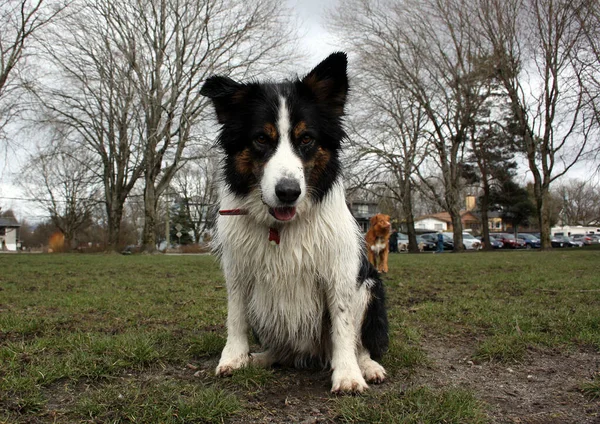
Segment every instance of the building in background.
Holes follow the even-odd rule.
[[[369,228],[370,218],[380,212],[377,202],[368,201],[364,201],[360,200],[356,201],[349,200],[347,204],[349,209],[359,225],[363,233],[367,232]]]
[[[448,212],[438,212],[440,213],[430,214],[415,218],[415,229],[419,232],[444,231],[453,231],[452,221]],[[461,211],[461,219],[464,231],[472,232],[478,234],[481,232],[481,223],[478,217],[470,211]]]
[[[17,251],[20,247],[19,230],[21,225],[14,219],[9,217],[0,218],[0,245],[2,251]]]

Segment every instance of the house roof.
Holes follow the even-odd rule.
[[[502,213],[498,211],[488,211],[488,219],[495,218],[502,218]]]
[[[452,222],[449,212],[438,212],[440,213],[431,214],[422,216],[415,219],[415,221],[419,221],[427,219],[436,219],[443,222],[450,223]],[[461,211],[461,219],[463,222],[470,221],[480,221],[472,212],[468,211]]]
[[[20,227],[21,225],[15,220],[11,218],[0,218],[0,227]]]

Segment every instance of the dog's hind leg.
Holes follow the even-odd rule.
[[[388,349],[389,342],[387,312],[385,306],[385,291],[383,283],[376,273],[374,269],[370,268],[367,277],[362,283],[369,292],[368,300],[362,320],[361,325],[361,343],[373,359],[379,360]]]
[[[260,367],[264,368],[268,368],[272,366],[277,360],[270,350],[266,350],[266,351],[254,353],[251,354],[251,364]]]
[[[358,360],[361,371],[364,377],[367,382],[380,383],[384,381],[386,373],[384,368],[377,362],[387,350],[389,342],[387,314],[385,307],[385,291],[383,283],[375,270],[363,261],[361,272],[361,277],[364,288],[368,293],[365,304],[362,305],[364,313],[359,324],[361,331],[361,336],[358,348]]]
[[[215,372],[217,376],[227,376],[232,374],[234,370],[247,366],[250,362],[248,335],[249,326],[247,321],[246,312],[245,297],[241,289],[235,286],[232,287],[228,286],[228,305],[227,328],[227,340],[218,365]]]
[[[388,271],[388,260],[389,252],[387,248],[382,251],[382,256],[381,263],[382,272],[387,273]]]
[[[362,342],[358,350],[358,362],[363,376],[368,383],[375,383],[377,384],[382,382],[385,380],[386,372],[383,366],[382,366],[377,362],[372,359],[368,350],[362,346]]]

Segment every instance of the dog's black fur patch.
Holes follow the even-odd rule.
[[[286,97],[292,127],[301,122],[307,123],[306,133],[315,140],[310,146],[306,146],[296,140],[292,140],[294,148],[300,158],[307,164],[316,158],[317,153],[321,154],[318,178],[307,178],[309,185],[309,193],[316,202],[322,200],[339,176],[341,169],[339,154],[342,141],[346,136],[342,124],[344,105],[348,90],[348,82],[346,74],[346,54],[337,53],[330,56],[301,80],[298,79],[281,83],[239,83],[227,77],[215,76],[207,79],[200,92],[213,100],[218,120],[223,127],[217,142],[225,150],[224,175],[225,181],[235,194],[244,196],[257,187],[260,177],[259,173],[241,175],[236,163],[236,156],[245,151],[256,170],[272,156],[276,143],[256,143],[256,138],[263,135],[265,125],[277,121],[280,97]]]
[[[385,287],[378,273],[365,256],[362,257],[358,281],[361,285],[367,280],[371,280],[373,284],[370,289],[371,293],[371,299],[362,324],[361,333],[361,339],[364,347],[369,350],[372,359],[379,360],[388,349],[389,345],[388,325],[387,312],[385,306]]]

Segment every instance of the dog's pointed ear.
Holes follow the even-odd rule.
[[[302,83],[309,88],[318,101],[324,103],[331,108],[333,112],[340,116],[344,114],[344,107],[348,91],[347,62],[347,55],[341,51],[330,55],[305,76],[302,80]]]
[[[370,225],[373,226],[376,224],[377,220],[377,215],[375,215],[370,218]]]
[[[233,107],[242,102],[249,90],[247,85],[239,83],[228,77],[220,76],[213,76],[207,79],[200,90],[200,94],[211,99],[214,105],[219,123],[224,124],[230,117]]]

